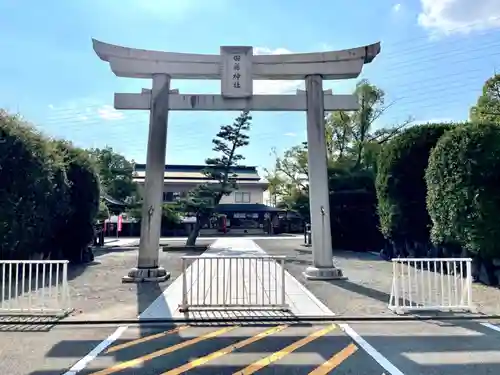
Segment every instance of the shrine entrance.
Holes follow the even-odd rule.
[[[331,240],[324,111],[358,110],[358,98],[354,95],[335,95],[329,90],[323,91],[323,80],[349,79],[358,77],[364,65],[373,61],[380,51],[379,43],[346,50],[328,52],[278,55],[253,55],[253,48],[237,46],[221,47],[219,55],[190,54],[142,50],[113,45],[93,40],[94,50],[101,60],[108,62],[113,73],[120,77],[152,79],[152,89],[143,89],[141,93],[116,93],[114,99],[114,108],[120,110],[149,110],[150,116],[144,196],[138,264],[123,278],[123,282],[164,281],[170,274],[158,264],[166,143],[169,111],[307,111],[307,131],[310,202],[313,256],[313,266],[307,268],[304,273],[308,279],[335,279],[343,277],[342,271],[333,265]],[[305,80],[306,91],[298,90],[295,95],[253,95],[253,80]],[[221,95],[180,94],[178,90],[171,90],[171,79],[216,79],[221,81]]]

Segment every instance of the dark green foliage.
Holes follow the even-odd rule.
[[[63,156],[69,188],[69,196],[70,210],[67,217],[65,228],[57,237],[58,248],[61,249],[62,257],[72,261],[80,261],[81,251],[93,240],[94,232],[94,224],[99,208],[99,200],[100,196],[98,176],[87,152],[81,149],[76,148],[67,142],[60,141],[56,141],[56,146],[60,154]]]
[[[479,253],[483,256],[500,256],[500,223],[500,126],[493,124],[465,124],[455,128],[440,139],[430,156],[426,177],[428,189],[427,200],[427,206],[433,224],[431,234],[432,241],[437,244],[453,244],[458,245],[474,253]]]
[[[0,250],[0,257],[6,259],[25,257],[32,252],[42,252],[51,241],[50,232],[55,220],[64,210],[64,201],[59,212],[53,212],[57,207],[53,204],[64,195],[64,181],[62,186],[58,185],[64,178],[61,172],[62,161],[42,136],[18,117],[10,115],[3,111],[0,111]]]
[[[369,171],[350,172],[340,169],[335,169],[331,168],[329,172],[330,202],[330,208],[332,241],[333,247],[337,249],[353,250],[358,251],[379,250],[383,245],[383,238],[378,228],[377,202],[373,174]]]
[[[310,222],[310,207],[309,198],[307,190],[303,192],[299,191],[294,192],[294,194],[290,196],[285,197],[283,201],[277,203],[277,208],[286,209],[298,213],[306,222]]]
[[[103,221],[109,218],[110,217],[110,213],[108,208],[103,200],[101,200],[99,204],[99,210],[96,219],[100,221]]]
[[[394,241],[413,241],[425,244],[429,238],[430,219],[426,209],[426,186],[424,177],[428,162],[430,152],[442,135],[454,126],[450,124],[426,124],[409,128],[387,143],[382,149],[379,155],[377,166],[376,188],[378,201],[378,212],[380,220],[380,229],[385,238]]]
[[[89,152],[98,172],[102,190],[114,199],[121,201],[129,201],[133,202],[139,199],[137,192],[137,184],[133,181],[134,165],[134,161],[128,161],[123,155],[116,153],[110,146],[102,149],[90,149]],[[123,209],[119,208],[118,213]]]
[[[85,153],[65,143],[48,139],[18,117],[0,110],[0,259],[26,259],[36,254],[41,254],[72,259],[73,252],[78,254],[82,247],[92,241],[93,230],[92,225],[97,211],[99,194],[97,178]]]

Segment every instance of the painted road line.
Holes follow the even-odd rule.
[[[274,362],[276,362],[297,349],[328,333],[336,328],[336,325],[331,325],[323,329],[315,332],[304,338],[299,340],[275,353],[251,364],[245,368],[233,374],[234,375],[248,375],[252,374]]]
[[[213,331],[209,333],[165,348],[151,353],[128,361],[122,362],[107,369],[102,370],[91,374],[93,375],[106,375],[118,372],[128,368],[140,366],[145,362],[170,353],[197,343],[207,339],[213,338],[228,332],[239,327],[237,326],[232,326],[230,327],[225,327],[216,331]]]
[[[485,327],[486,327],[495,331],[500,332],[500,327],[496,325],[486,322],[484,323],[479,323],[482,325]]]
[[[238,342],[236,344],[230,345],[222,349],[200,358],[194,360],[181,366],[161,374],[162,375],[176,375],[181,374],[194,368],[205,364],[210,361],[223,356],[243,347],[253,343],[275,333],[279,332],[289,327],[286,325],[281,325],[270,329],[260,333],[254,336]]]
[[[405,374],[395,366],[386,358],[372,346],[358,334],[347,324],[339,324],[340,328],[349,336],[363,349],[380,365],[391,375],[403,375]]]
[[[309,375],[326,375],[328,374],[358,350],[357,346],[351,343],[339,352],[334,355],[327,361],[321,365],[311,372],[310,371]]]
[[[74,375],[81,371],[92,361],[101,353],[122,335],[128,328],[128,326],[121,326],[116,329],[116,331],[98,345],[84,357],[81,359],[66,372],[62,375]]]
[[[125,343],[113,346],[109,348],[106,352],[106,354],[112,353],[122,349],[137,345],[146,342],[167,336],[171,334],[176,333],[180,331],[189,327],[190,326],[181,326],[170,330],[151,335],[145,336],[135,340],[129,341]]]

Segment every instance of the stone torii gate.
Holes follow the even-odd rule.
[[[170,274],[158,264],[161,216],[168,117],[169,110],[192,111],[307,111],[307,130],[310,203],[313,255],[313,266],[307,268],[304,274],[309,279],[333,279],[342,278],[342,271],[333,265],[329,207],[329,199],[324,115],[324,111],[358,110],[358,98],[353,95],[333,95],[330,90],[324,92],[322,82],[326,80],[357,78],[361,72],[364,64],[371,62],[380,53],[380,43],[351,49],[331,52],[275,55],[253,55],[253,48],[246,46],[229,46],[220,48],[220,55],[188,54],[135,49],[108,44],[93,39],[93,48],[100,59],[109,63],[111,69],[116,76],[134,78],[152,79],[152,89],[143,89],[141,93],[116,93],[114,99],[114,109],[133,110],[150,110],[150,116],[144,197],[142,213],[140,246],[137,267],[133,269],[123,278],[123,282],[164,281]],[[298,90],[296,95],[253,95],[253,79],[262,80],[305,80],[306,91]],[[170,90],[171,79],[216,79],[221,81],[221,95],[180,94],[178,90]]]

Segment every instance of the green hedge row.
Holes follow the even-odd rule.
[[[462,249],[487,257],[500,257],[500,247],[496,245],[500,237],[500,154],[500,126],[492,124],[458,123],[460,124],[427,124],[410,128],[392,140],[384,147],[379,156],[376,184],[381,231],[385,238],[396,244],[400,243],[426,244],[430,241],[435,245]]]
[[[17,116],[16,117],[0,110],[0,259],[27,259],[37,254],[76,261],[81,260],[83,251],[93,238],[94,232],[93,225],[99,206],[99,180],[90,159],[84,150],[74,147],[70,143],[47,138]]]
[[[480,254],[485,257],[500,257],[500,175],[500,126],[495,124],[469,124],[457,126],[441,138],[431,153],[426,173],[427,191],[427,206],[432,222],[431,238],[434,244],[447,244],[458,245],[474,254]]]
[[[430,220],[426,207],[426,188],[424,176],[430,152],[440,138],[452,126],[448,124],[428,124],[412,127],[403,132],[384,146],[379,155],[377,167],[376,187],[381,231],[385,238],[398,242],[402,241],[423,242],[428,241]]]
[[[339,249],[359,251],[378,250],[384,246],[383,237],[378,229],[377,200],[374,183],[374,175],[370,172],[359,171],[355,172],[348,172],[342,169],[329,168],[330,214],[330,221],[333,247]]]

